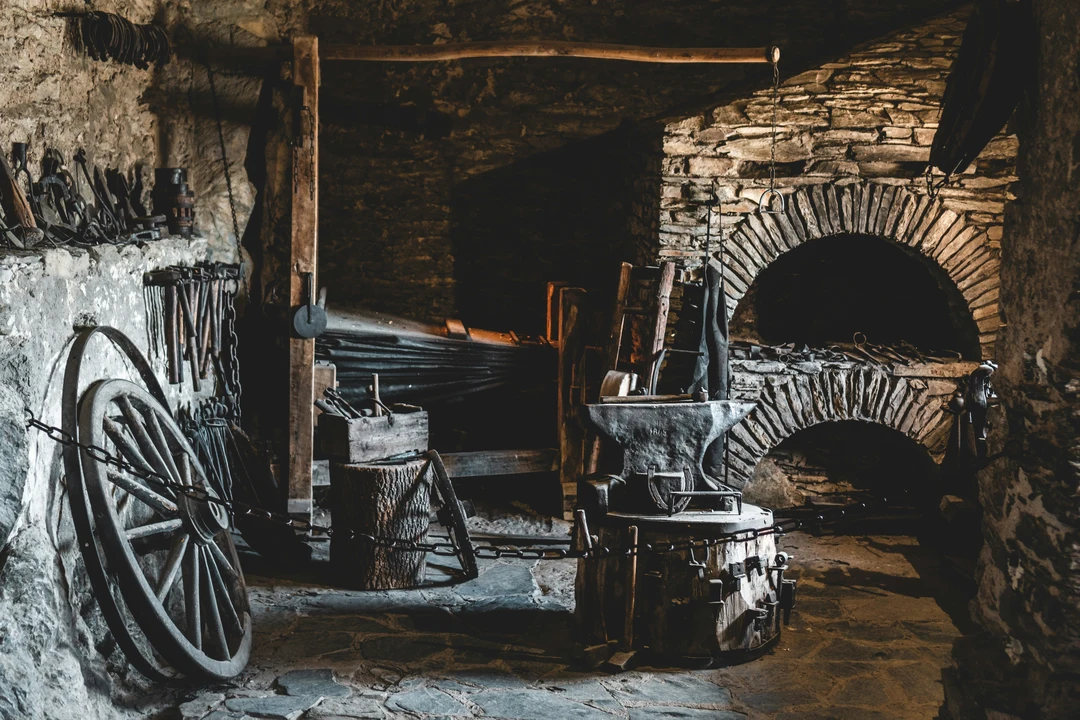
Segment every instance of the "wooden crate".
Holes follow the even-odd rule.
[[[331,460],[351,464],[369,462],[413,451],[425,452],[429,449],[428,415],[426,411],[395,412],[393,416],[394,421],[392,426],[388,416],[356,418],[352,419],[323,413],[319,418],[319,432],[324,451]]]

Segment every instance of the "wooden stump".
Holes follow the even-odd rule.
[[[419,542],[426,542],[431,506],[430,498],[433,473],[424,459],[397,464],[355,464],[331,463],[332,523],[334,534],[331,541],[330,556],[331,565],[342,585],[356,589],[375,590],[416,587],[424,580],[427,553],[379,546],[349,535],[356,533]]]

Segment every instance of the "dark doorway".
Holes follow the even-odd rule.
[[[850,343],[855,332],[863,332],[870,343],[892,345],[907,342],[922,351],[952,349],[968,359],[980,358],[978,330],[961,294],[943,270],[930,261],[893,242],[872,236],[843,235],[813,240],[781,256],[760,273],[736,309],[732,322],[732,335],[736,338],[773,345],[792,343],[823,347],[842,342]]]

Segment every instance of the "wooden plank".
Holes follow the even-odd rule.
[[[602,371],[618,370],[618,363],[624,331],[626,311],[633,269],[630,263],[622,261],[608,339],[605,344]],[[601,439],[594,432],[589,432],[586,444],[586,453],[584,463],[584,473],[593,474],[597,472],[601,450]],[[591,402],[599,399],[599,387],[596,395],[589,398]]]
[[[544,449],[497,450],[450,453],[441,454],[447,471],[451,477],[476,477],[553,472],[559,470],[559,451],[553,447]]]
[[[656,290],[656,313],[654,325],[651,332],[650,346],[647,350],[648,354],[648,360],[644,382],[651,385],[656,366],[656,360],[659,353],[664,347],[668,319],[670,308],[670,297],[673,287],[675,272],[675,264],[669,261],[661,264],[661,271]],[[656,387],[650,387],[649,392],[656,393]]]
[[[561,288],[560,293],[560,333],[558,379],[558,404],[557,411],[560,460],[559,477],[562,494],[564,518],[571,521],[576,504],[577,482],[582,474],[584,461],[584,428],[578,412],[581,401],[581,385],[585,379],[578,376],[585,347],[583,307],[586,293],[582,288]]]
[[[622,262],[620,272],[608,341],[604,349],[605,350],[603,371],[617,370],[618,360],[620,352],[624,328],[625,316],[633,267],[630,263]]]
[[[557,347],[559,342],[560,323],[561,319],[560,300],[559,292],[561,288],[565,287],[569,284],[564,281],[547,282],[547,293],[546,308],[547,312],[546,323],[546,337],[548,341],[552,346]]]
[[[332,363],[324,362],[320,362],[315,364],[313,372],[313,397],[316,399],[322,398],[327,387],[337,389],[336,366]],[[323,413],[316,407],[313,414],[316,418]]]
[[[317,37],[300,35],[293,42],[293,79],[301,106],[296,114],[302,127],[294,128],[297,145],[293,157],[293,187],[291,221],[290,284],[290,307],[299,306],[304,300],[304,274],[310,273],[314,276],[313,287],[317,287],[318,163],[319,52]],[[310,520],[312,507],[312,477],[314,398],[314,340],[291,337],[289,341],[289,404],[288,513],[301,519]]]
[[[392,425],[389,416],[346,418],[338,415],[324,414],[320,417],[319,425],[322,448],[331,460],[352,464],[375,461],[409,452],[426,452],[429,448],[429,430],[428,413],[424,411],[394,413]]]
[[[507,57],[568,57],[671,64],[696,63],[720,64],[737,63],[774,63],[779,60],[780,50],[774,47],[734,48],[667,48],[569,41],[478,41],[463,43],[447,43],[435,45],[410,45],[388,46],[366,45],[327,45],[323,53],[323,60],[406,62],[429,62],[476,58]]]

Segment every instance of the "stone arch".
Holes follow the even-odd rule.
[[[982,359],[991,358],[998,325],[998,302],[1000,282],[999,254],[983,229],[968,222],[966,215],[947,208],[941,199],[903,187],[873,183],[862,183],[839,186],[829,183],[798,187],[786,197],[786,211],[779,214],[753,212],[745,216],[733,229],[725,244],[724,270],[729,318],[759,273],[779,256],[813,239],[844,234],[872,235],[893,241],[931,261],[947,275],[961,295],[978,328]]]
[[[747,418],[732,429],[729,436],[729,482],[739,488],[745,487],[759,461],[783,440],[801,430],[826,422],[850,420],[874,423],[896,430],[924,447],[934,462],[940,465],[944,459],[955,418],[947,405],[957,388],[956,380],[896,376],[886,367],[852,364],[846,367],[822,368],[815,372],[785,370],[763,374],[757,405]],[[745,373],[748,369],[736,367],[736,372]]]

